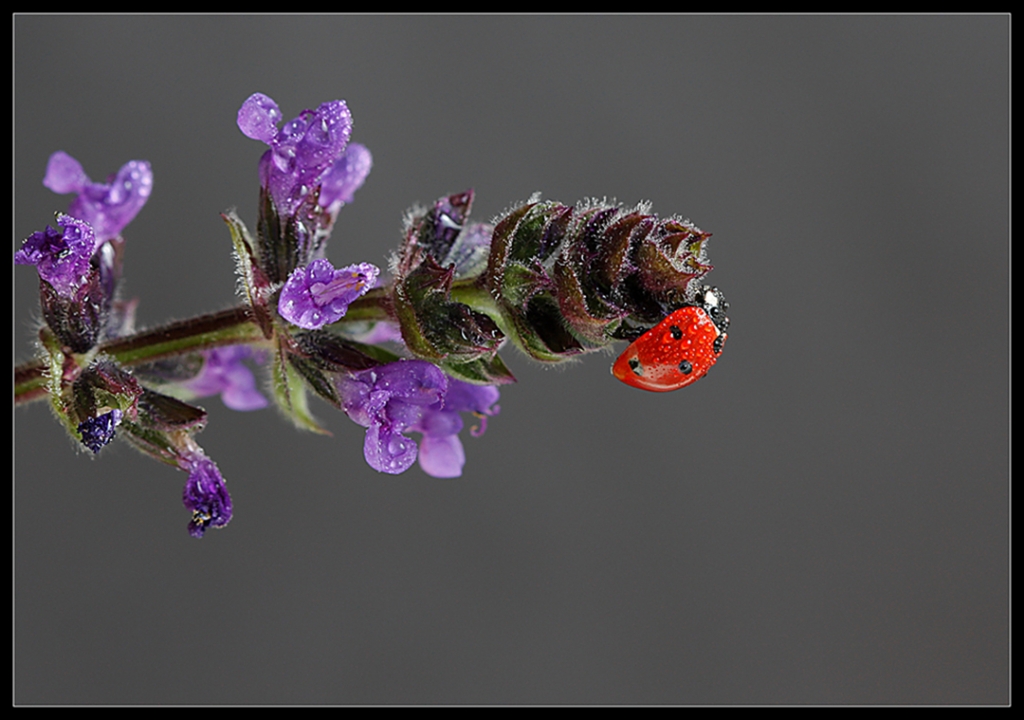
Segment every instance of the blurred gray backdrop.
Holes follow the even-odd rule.
[[[1009,18],[1005,16],[629,16],[489,17],[27,16],[14,16],[14,249],[69,202],[40,185],[49,153],[65,149],[98,181],[132,158],[151,160],[156,179],[151,201],[127,230],[126,294],[140,298],[139,322],[147,327],[236,303],[230,239],[218,213],[232,206],[254,221],[261,144],[243,137],[234,123],[239,104],[256,90],[274,97],[288,118],[329,99],[345,98],[376,164],[367,183],[340,218],[328,254],[335,263],[386,262],[407,206],[473,187],[475,219],[486,220],[536,191],[565,203],[596,195],[686,216],[710,233],[711,277],[732,304],[729,345],[709,377],[678,393],[651,394],[625,387],[608,375],[613,356],[596,354],[564,368],[543,367],[507,351],[520,384],[502,389],[501,410],[481,439],[463,434],[468,460],[461,479],[378,475],[362,459],[363,430],[322,403],[315,410],[334,437],[298,433],[271,410],[238,414],[209,398],[210,427],[198,438],[228,478],[236,515],[228,528],[190,539],[180,493],[185,476],[116,443],[91,460],[66,437],[43,403],[17,409],[14,414],[14,701],[18,703],[502,704],[1003,703],[1008,701]],[[35,272],[14,267],[14,360],[30,359],[38,305]]]

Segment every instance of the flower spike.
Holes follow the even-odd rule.
[[[234,504],[219,469],[194,440],[210,418],[204,408],[186,401],[218,394],[227,407],[242,411],[265,407],[264,387],[279,410],[299,428],[330,435],[314,416],[308,401],[314,395],[364,428],[363,458],[377,472],[399,475],[416,463],[431,478],[459,478],[467,462],[461,434],[469,412],[472,437],[484,434],[489,418],[499,413],[499,385],[516,382],[499,353],[509,341],[535,360],[559,362],[627,340],[629,345],[612,367],[614,376],[631,387],[660,392],[678,389],[704,376],[722,352],[729,328],[728,305],[722,292],[701,282],[711,268],[704,251],[709,234],[679,216],[658,217],[646,202],[630,208],[600,199],[568,205],[534,196],[485,224],[470,220],[474,191],[449,194],[407,213],[386,279],[376,265],[364,262],[337,268],[326,258],[326,246],[342,207],[352,202],[374,164],[369,149],[351,141],[353,118],[344,100],[331,100],[288,120],[274,100],[258,92],[245,100],[235,117],[241,133],[268,146],[260,157],[257,225],[251,233],[234,209],[223,213],[232,240],[241,303],[235,307],[137,332],[133,322],[137,300],[118,297],[125,243],[120,233],[147,202],[154,178],[148,161],[129,161],[103,183],[93,183],[77,160],[61,150],[50,156],[43,185],[58,193],[76,193],[66,214],[58,214],[56,224],[26,238],[13,260],[37,268],[43,326],[38,328],[39,356],[15,369],[15,403],[45,398],[73,440],[95,454],[118,437],[155,460],[188,473],[181,498],[191,517],[187,530],[195,538],[231,522]],[[261,366],[267,377],[258,385],[252,365]]]

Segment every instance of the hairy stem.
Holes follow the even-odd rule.
[[[95,354],[104,354],[129,367],[165,358],[216,347],[241,344],[264,345],[268,343],[247,306],[241,306],[180,321],[105,342],[95,349]],[[42,399],[47,395],[47,360],[40,358],[17,366],[14,372],[14,393],[16,405]],[[382,320],[388,317],[384,304],[386,294],[381,288],[372,291],[352,304],[346,317],[337,323]]]

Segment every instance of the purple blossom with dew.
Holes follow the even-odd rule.
[[[89,222],[62,213],[57,218],[60,232],[47,225],[46,230],[33,233],[23,243],[22,248],[15,253],[14,260],[16,264],[35,265],[40,277],[51,285],[61,297],[72,299],[80,287],[86,283],[90,273],[90,261],[99,243]]]
[[[464,425],[460,412],[472,412],[482,420],[479,429],[474,435],[482,434],[486,426],[486,417],[497,413],[499,392],[496,387],[474,385],[450,378],[434,365],[425,361],[403,360],[342,378],[337,383],[345,412],[357,423],[368,428],[364,444],[364,455],[369,465],[380,472],[398,474],[409,468],[418,457],[421,468],[432,477],[447,478],[460,476],[465,462],[464,450],[458,435]],[[405,435],[409,432],[422,433],[420,444]]]
[[[116,426],[120,424],[123,417],[122,410],[114,409],[108,412],[93,418],[89,418],[79,424],[77,430],[81,437],[81,442],[94,453],[97,453],[114,439]]]
[[[229,408],[238,411],[248,411],[262,409],[268,405],[268,399],[256,388],[256,381],[252,371],[242,362],[247,359],[256,357],[251,348],[244,345],[237,345],[210,349],[204,352],[204,363],[199,375],[182,384],[183,388],[198,397],[203,397],[220,394],[222,402]]]
[[[266,143],[270,148],[262,157],[260,163],[260,175],[262,186],[269,191],[281,216],[292,216],[297,206],[320,184],[322,176],[343,156],[351,134],[352,117],[344,101],[337,100],[323,103],[315,110],[305,110],[278,130],[276,125],[284,118],[277,104],[270,97],[257,92],[244,102],[237,115],[237,126],[246,136]]]
[[[347,376],[342,376],[337,383],[344,410],[355,423],[367,428],[364,444],[364,456],[368,464],[377,471],[392,474],[402,473],[415,462],[418,450],[416,442],[404,434],[419,422],[427,408],[440,409],[448,386],[448,377],[439,369],[427,361],[403,360]]]
[[[480,424],[469,431],[474,437],[482,435],[486,430],[487,417],[498,413],[500,409],[496,404],[499,398],[498,387],[475,385],[451,378],[442,408],[425,408],[419,421],[409,429],[422,433],[419,449],[419,465],[429,475],[440,478],[460,477],[466,456],[458,434],[464,425],[460,412],[471,412],[479,418]]]
[[[366,147],[358,143],[350,143],[344,153],[323,176],[319,200],[321,206],[336,214],[340,207],[353,201],[355,192],[363,185],[372,167],[372,155]]]
[[[215,464],[200,451],[194,451],[181,460],[181,467],[189,473],[183,492],[183,504],[193,514],[188,526],[189,534],[197,538],[202,537],[208,527],[220,528],[228,524],[232,516],[232,503],[223,478]]]
[[[153,176],[150,164],[145,161],[133,160],[123,165],[117,173],[109,177],[106,183],[93,183],[86,174],[78,161],[63,151],[59,151],[50,156],[43,184],[58,194],[77,193],[68,210],[68,215],[87,221],[92,226],[97,237],[101,242],[118,236],[123,228],[135,217],[145,204],[152,191]]]
[[[285,320],[302,328],[313,330],[335,322],[345,315],[350,304],[374,286],[380,271],[376,266],[368,263],[355,264],[337,270],[327,259],[317,259],[304,268],[296,268],[290,275],[281,292],[277,310]]]

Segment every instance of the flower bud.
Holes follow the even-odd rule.
[[[134,421],[138,415],[138,402],[143,393],[143,389],[134,376],[111,360],[102,359],[92,362],[74,381],[71,387],[71,401],[68,405],[71,425],[76,425],[80,441],[95,454],[113,439],[116,428],[124,418]]]
[[[220,528],[226,526],[232,517],[232,501],[225,485],[225,481],[215,463],[203,454],[200,449],[187,454],[182,460],[180,466],[190,474],[183,489],[183,504],[193,514],[188,526],[189,533],[192,537],[201,538],[209,527]]]
[[[495,226],[487,268],[482,281],[515,334],[518,344],[537,360],[554,361],[605,347],[636,327],[651,327],[676,308],[693,301],[699,279],[711,269],[704,256],[703,245],[708,236],[684,219],[651,216],[644,205],[632,211],[602,202],[591,202],[572,207],[553,202],[532,201],[506,213]]]
[[[35,265],[39,274],[41,306],[44,318],[62,345],[77,353],[85,353],[96,345],[103,335],[120,271],[120,241],[100,243],[88,222],[61,213],[56,217],[60,230],[49,227],[28,237],[14,257],[15,263]]]
[[[419,357],[444,364],[445,368],[458,374],[458,366],[492,361],[506,337],[491,317],[451,298],[453,285],[462,270],[464,280],[467,266],[478,272],[483,269],[488,237],[487,230],[478,225],[465,227],[473,196],[471,191],[440,198],[429,210],[411,213],[407,219],[404,242],[397,262],[392,300],[406,346]]]

